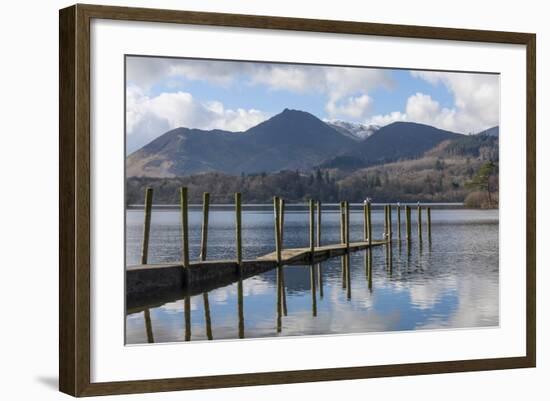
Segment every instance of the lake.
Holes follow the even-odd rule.
[[[351,287],[343,288],[341,257],[333,258],[314,266],[284,266],[287,315],[280,317],[277,312],[277,273],[275,269],[242,281],[242,287],[237,283],[190,297],[190,341],[226,339],[375,332],[430,329],[448,329],[499,326],[499,295],[498,210],[469,210],[450,205],[440,205],[432,208],[432,236],[429,242],[425,224],[421,244],[417,237],[416,210],[412,211],[413,237],[409,247],[405,238],[405,215],[402,210],[402,241],[398,240],[396,211],[392,218],[394,240],[390,248],[383,246],[373,248],[369,275],[367,251],[351,252],[349,259]],[[126,344],[177,342],[185,340],[185,303],[183,293],[181,300],[126,315]],[[149,255],[149,263],[163,263],[181,260],[180,211],[172,208],[154,208],[152,213]],[[273,211],[269,205],[248,205],[243,208],[243,253],[246,260],[274,251]],[[207,259],[235,259],[235,217],[231,206],[211,206]],[[308,211],[302,205],[290,205],[285,213],[284,248],[304,247],[309,245]],[[129,208],[127,212],[126,265],[138,265],[143,227],[143,210]],[[322,244],[340,243],[339,213],[333,204],[323,208],[322,225]],[[202,213],[200,207],[191,207],[189,214],[190,260],[198,260]],[[362,241],[363,217],[361,205],[353,205],[350,214],[350,241]],[[374,207],[372,214],[374,239],[382,239],[384,214],[382,209]],[[239,313],[239,297],[242,302],[242,314]],[[427,221],[424,211],[423,224]]]

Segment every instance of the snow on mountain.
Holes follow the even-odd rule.
[[[374,133],[381,128],[379,125],[371,124],[365,124],[350,122],[339,120],[329,120],[324,122],[344,135],[358,141],[361,141],[372,135]]]

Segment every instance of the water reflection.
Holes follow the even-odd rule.
[[[265,337],[447,328],[494,326],[499,324],[498,303],[498,221],[492,221],[486,216],[477,223],[459,224],[436,220],[437,214],[433,212],[432,241],[425,235],[424,244],[416,240],[393,240],[391,246],[378,247],[327,260],[322,263],[302,266],[286,266],[198,295],[183,294],[180,300],[128,311],[126,320],[127,344]],[[286,246],[295,246],[292,222],[297,216],[287,213]],[[350,218],[351,235],[362,235],[361,226],[356,226],[353,213]],[[336,240],[339,240],[338,213],[335,213]],[[331,231],[325,229],[324,233],[328,244]],[[326,222],[330,222],[331,216],[323,216]]]

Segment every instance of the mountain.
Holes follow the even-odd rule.
[[[477,134],[475,135],[483,135],[493,137],[499,137],[499,126],[495,126],[480,132]]]
[[[354,140],[361,141],[369,137],[375,132],[381,128],[379,125],[373,124],[366,124],[356,123],[339,120],[334,120],[330,121],[325,121],[327,125],[335,129],[344,135],[349,137]]]
[[[349,151],[324,162],[320,167],[327,168],[341,168],[345,169],[363,167],[391,162],[403,159],[417,158],[443,141],[456,139],[464,137],[464,135],[442,130],[428,125],[409,122],[395,122],[379,129],[365,140],[358,143]]]
[[[236,133],[220,130],[206,131],[197,129],[179,128],[167,132],[127,157],[127,176],[173,177],[213,171],[225,172],[231,174],[271,172],[282,170],[309,169],[325,160],[348,150],[355,142],[329,126],[308,112],[285,109],[283,112],[243,132]]]

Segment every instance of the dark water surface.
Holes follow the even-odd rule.
[[[277,271],[273,270],[244,280],[241,287],[236,283],[208,292],[208,307],[205,311],[205,296],[201,294],[190,298],[190,320],[187,327],[191,340],[206,340],[210,332],[213,339],[224,339],[327,334],[495,326],[499,324],[498,210],[432,209],[432,238],[430,242],[424,225],[423,242],[418,241],[415,210],[413,210],[413,239],[409,247],[404,239],[405,218],[402,212],[402,241],[398,241],[396,215],[394,210],[394,241],[391,248],[377,247],[373,249],[369,276],[368,252],[362,251],[350,254],[351,286],[343,289],[342,258],[329,259],[318,266],[284,266],[287,316],[277,316]],[[186,334],[185,300],[181,299],[126,316],[126,339],[128,344],[183,341]],[[149,263],[173,262],[181,259],[180,215],[177,209],[155,209],[152,215]],[[245,258],[253,258],[274,251],[273,214],[270,207],[252,206],[243,209],[243,241]],[[235,259],[235,236],[234,213],[229,207],[211,207],[207,259]],[[308,213],[303,207],[291,207],[285,214],[284,247],[302,247],[308,245]],[[143,226],[143,211],[127,210],[127,265],[138,264]],[[322,243],[339,243],[339,215],[334,208],[327,208],[322,215]],[[199,254],[201,214],[200,208],[191,208],[189,219],[191,260],[196,260]],[[362,241],[363,219],[360,207],[355,207],[350,214],[350,241]],[[373,232],[375,240],[381,238],[383,230],[383,209],[373,209]],[[243,303],[239,314],[239,297]]]

